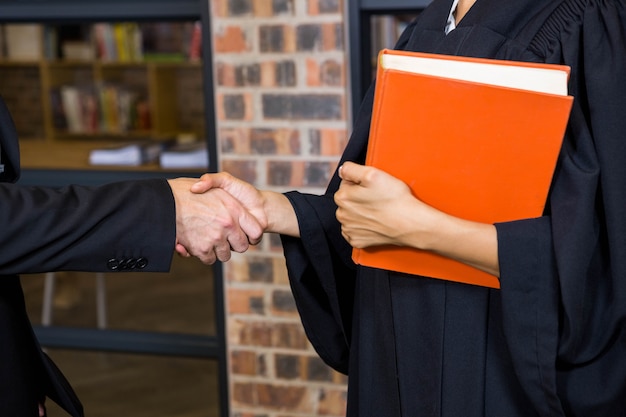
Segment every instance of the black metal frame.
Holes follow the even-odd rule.
[[[42,346],[56,348],[110,351],[214,359],[218,361],[219,375],[219,398],[220,416],[229,416],[228,371],[227,364],[225,311],[222,264],[213,265],[215,298],[216,336],[172,333],[62,327],[58,326],[35,326],[35,332]],[[16,22],[69,23],[75,21],[86,22],[104,21],[191,20],[201,20],[205,38],[211,33],[209,4],[208,0],[4,0],[0,6],[0,23]],[[23,169],[20,184],[28,185],[59,186],[78,182],[84,185],[97,185],[122,179],[138,179],[160,177],[173,178],[190,174],[182,172],[164,172],[80,170],[49,170]],[[215,111],[213,88],[213,75],[211,42],[202,42],[202,52],[205,62],[203,67],[206,133],[209,152],[209,171],[218,171],[217,142],[214,119]]]
[[[370,18],[375,15],[411,13],[424,9],[432,0],[348,0],[348,18],[350,54],[351,100],[353,117],[357,115],[360,104],[371,83],[371,67],[370,63],[371,31]]]

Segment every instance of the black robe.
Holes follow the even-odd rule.
[[[626,7],[623,0],[478,0],[453,32],[446,36],[443,30],[453,0],[436,0],[405,30],[398,43],[398,49],[503,59],[567,64],[572,67],[569,92],[575,99],[544,217],[497,224],[501,291],[355,266],[350,259],[351,247],[342,239],[332,196],[341,181],[334,175],[324,196],[286,193],[296,210],[302,239],[282,237],[292,288],[305,330],[316,351],[330,366],[349,375],[348,415],[361,417],[410,416],[504,416],[508,417],[553,416],[626,416],[626,88]],[[371,88],[361,110],[342,160],[364,162],[372,100]]]

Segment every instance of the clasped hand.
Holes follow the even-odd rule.
[[[355,248],[362,248],[381,245],[414,246],[426,246],[428,225],[440,213],[413,196],[409,187],[404,182],[378,169],[346,161],[339,169],[339,175],[342,181],[334,199],[338,207],[336,216],[341,225],[342,236]]]
[[[227,173],[205,174],[200,179],[180,178],[169,181],[176,205],[176,252],[185,257],[194,256],[207,265],[218,261],[228,261],[231,256],[231,251],[244,252],[251,246],[259,243],[267,226],[267,221],[260,192],[251,185],[235,178]]]
[[[259,191],[253,186],[224,172],[204,175],[198,180],[186,178],[169,181],[175,197],[177,216],[177,240],[176,251],[183,256],[196,256],[203,262],[209,264],[230,259],[231,251],[244,252],[252,245],[258,244],[264,232],[274,232],[299,237],[299,230],[293,207],[282,194],[268,191]],[[414,197],[406,184],[390,175],[374,168],[347,162],[338,170],[342,181],[334,197],[338,207],[336,214],[344,237],[353,247],[361,248],[376,245],[389,244],[407,246],[416,246],[424,243],[426,226],[439,213]]]

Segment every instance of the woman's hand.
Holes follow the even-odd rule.
[[[376,168],[347,162],[338,170],[342,181],[339,189],[335,194],[335,201],[338,206],[336,217],[342,225],[342,234],[353,247],[360,248],[387,244],[423,248],[427,243],[425,234],[437,211],[421,202],[412,195],[409,187],[402,181]]]
[[[499,277],[499,267],[497,247],[497,233],[494,225],[475,222],[454,217],[429,206],[413,196],[409,187],[402,181],[376,168],[345,162],[338,172],[342,180],[339,189],[335,194],[335,201],[338,206],[336,217],[340,223],[343,236],[355,249],[381,245],[393,245],[411,247],[423,250],[428,250],[478,268]]]

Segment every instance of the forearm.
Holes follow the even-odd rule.
[[[451,216],[441,212],[435,212],[427,223],[427,230],[413,240],[419,243],[412,245],[421,249],[428,250],[477,268],[498,277],[500,273],[499,268],[497,233],[495,226],[466,220]]]
[[[261,191],[263,198],[263,205],[268,221],[265,232],[276,233],[294,237],[300,237],[300,231],[296,215],[293,206],[286,196],[280,193],[271,191]]]
[[[108,271],[110,259],[143,258],[150,262],[144,267],[146,271],[167,271],[175,243],[174,200],[165,180],[145,180],[104,185],[99,187],[70,186],[59,190],[43,187],[24,187],[8,184],[0,187],[1,210],[0,269],[2,273],[25,273],[61,270]]]
[[[497,234],[495,226],[464,220],[447,214],[425,203],[413,196],[406,184],[384,172],[374,168],[346,162],[340,171],[343,181],[334,198],[338,205],[337,218],[342,225],[342,234],[353,247],[360,248],[383,245],[393,245],[409,247],[430,251],[480,269],[499,277]]]

